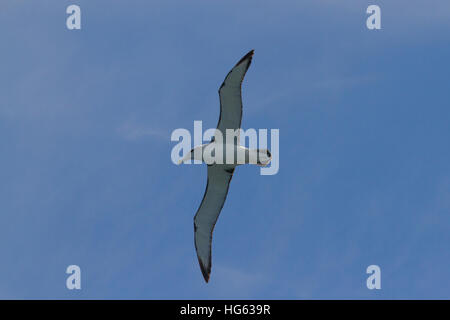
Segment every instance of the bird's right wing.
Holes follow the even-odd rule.
[[[209,280],[211,269],[211,246],[213,229],[221,211],[228,193],[229,184],[232,178],[234,168],[229,169],[225,169],[223,165],[208,165],[208,172],[207,187],[202,202],[194,218],[195,248],[202,273],[206,282],[210,281]]]
[[[251,50],[237,63],[227,75],[219,90],[220,102],[220,115],[217,127],[220,131],[225,142],[226,129],[231,129],[235,130],[241,128],[242,108],[241,85],[247,71],[251,63],[254,51]]]

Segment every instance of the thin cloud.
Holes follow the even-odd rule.
[[[131,121],[128,121],[123,124],[117,129],[118,134],[125,140],[135,141],[140,139],[149,138],[154,138],[158,140],[165,141],[169,141],[170,133],[165,130],[157,128],[154,128],[137,124]]]

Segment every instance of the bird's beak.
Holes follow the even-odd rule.
[[[189,160],[191,158],[191,154],[189,153],[186,155],[178,161],[178,165],[182,164],[183,163],[185,162],[183,161]]]

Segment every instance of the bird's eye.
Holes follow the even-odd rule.
[[[270,159],[271,158],[271,154],[269,150],[267,150],[267,155]]]

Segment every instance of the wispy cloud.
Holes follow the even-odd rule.
[[[124,139],[128,140],[133,141],[145,138],[153,138],[157,140],[164,141],[169,141],[170,135],[170,131],[162,129],[148,126],[136,123],[134,120],[128,120],[119,127],[117,129],[117,133]]]
[[[258,289],[265,285],[265,278],[262,273],[252,271],[251,273],[243,270],[232,267],[219,264],[215,266],[216,277],[218,293],[224,297],[232,298],[238,295],[243,298],[249,298],[254,296],[258,291]]]

